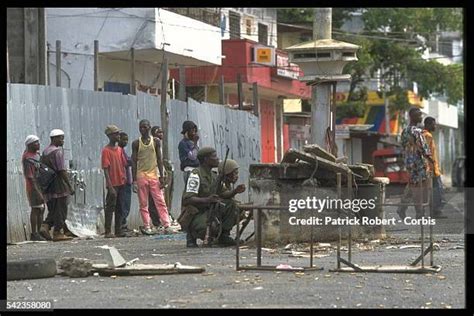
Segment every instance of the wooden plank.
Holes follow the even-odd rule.
[[[122,276],[131,275],[155,275],[170,274],[193,273],[201,273],[205,271],[205,267],[190,266],[170,264],[135,264],[128,266],[116,268],[112,268],[105,264],[93,264],[92,266],[93,272],[97,272],[101,275],[124,275]]]
[[[356,165],[348,165],[348,168],[352,170],[355,173],[361,176],[362,176],[362,180],[369,180],[373,178],[374,174],[372,165],[371,164],[372,168],[368,167],[370,166],[366,164],[358,164]]]
[[[305,145],[304,148],[304,152],[309,153],[314,155],[325,159],[330,161],[334,163],[336,162],[336,157],[319,146],[320,145],[315,144],[311,144],[309,145]]]
[[[293,149],[289,149],[285,154],[281,162],[291,163],[295,163],[298,159],[304,161],[312,165],[318,164],[318,169],[325,169],[337,173],[347,174],[351,170],[347,166],[343,165],[337,164],[326,159],[319,157]]]

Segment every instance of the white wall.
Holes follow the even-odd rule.
[[[222,8],[221,14],[225,16],[226,23],[225,24],[225,31],[224,35],[222,39],[230,39],[229,15],[229,11],[232,11],[241,15],[241,20],[240,18],[241,26],[241,37],[247,39],[258,42],[258,22],[267,26],[268,34],[267,45],[277,47],[277,9],[271,8]],[[247,35],[246,29],[246,25],[245,18],[252,18],[253,22],[251,35]]]
[[[132,45],[136,51],[143,49],[162,49],[164,42],[170,44],[165,46],[165,51],[194,59],[180,59],[181,63],[195,64],[197,60],[213,64],[221,64],[221,40],[219,28],[173,13],[160,9],[145,8],[47,8],[47,40],[50,45],[50,78],[51,85],[55,83],[55,40],[61,40],[62,58],[62,69],[70,79],[70,87],[93,90],[93,66],[94,40],[99,40],[99,52],[106,52],[129,51]],[[137,80],[149,82],[155,75],[156,67],[148,63],[143,65],[137,59]],[[123,77],[122,73],[126,73],[130,68],[126,65],[113,70],[119,78]],[[105,73],[101,74],[100,87],[103,83],[102,77],[113,75],[108,69],[99,69]],[[62,87],[68,87],[68,80],[62,79]],[[144,77],[139,77],[141,72]]]

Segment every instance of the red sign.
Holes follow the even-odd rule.
[[[277,65],[275,74],[278,76],[284,77],[292,79],[298,79],[299,75],[299,68],[296,64],[290,63],[289,64],[289,60],[288,55],[283,54],[277,51],[276,54],[276,63]]]

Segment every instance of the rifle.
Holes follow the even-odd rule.
[[[207,224],[205,237],[203,242],[203,246],[210,246],[210,238],[212,220],[216,217],[216,213],[218,209],[219,203],[220,202],[217,202],[212,204],[208,214],[207,220]],[[217,183],[216,193],[218,196],[221,192],[222,188],[222,183],[224,178],[225,172],[225,166],[228,158],[229,148],[230,147],[226,146],[226,152],[222,170],[223,171],[218,174]],[[217,238],[219,237],[218,235]]]

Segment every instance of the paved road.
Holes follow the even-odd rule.
[[[7,282],[8,299],[32,300],[53,299],[56,308],[266,308],[465,308],[464,238],[462,231],[463,214],[454,208],[447,208],[448,219],[439,221],[435,228],[435,240],[441,248],[435,252],[435,264],[443,266],[439,274],[332,273],[328,271],[336,266],[335,252],[331,251],[328,256],[315,259],[315,264],[325,269],[301,274],[290,272],[235,272],[235,252],[234,248],[187,249],[183,238],[176,237],[172,240],[144,236],[118,239],[76,240],[58,243],[13,245],[7,247],[8,260],[51,256],[57,259],[74,256],[97,260],[103,259],[106,251],[95,247],[105,245],[114,245],[126,259],[140,258],[139,263],[179,263],[206,267],[206,273],[199,274],[154,276],[148,279],[144,276],[124,277],[92,277],[74,279],[62,276],[46,279]],[[389,234],[390,238],[380,243],[360,245],[372,245],[375,249],[365,250],[356,246],[353,253],[354,262],[361,264],[408,264],[419,255],[419,249],[386,248],[392,245],[419,243],[419,228],[396,225]],[[282,263],[297,266],[307,265],[308,258],[293,258],[283,252],[281,246],[274,254],[264,250],[264,264],[275,264]],[[244,263],[255,263],[255,248],[241,250],[241,256]],[[458,205],[462,197],[451,195],[452,202]],[[395,214],[393,209],[387,209],[387,217]]]

